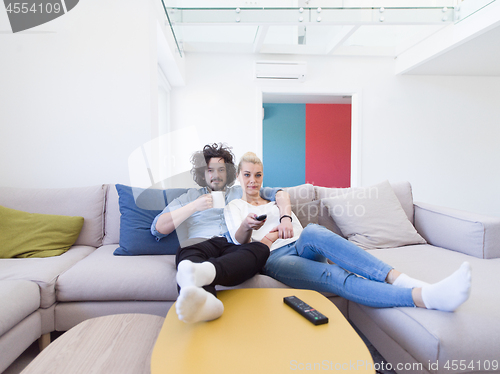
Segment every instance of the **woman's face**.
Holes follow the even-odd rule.
[[[244,192],[249,195],[254,195],[259,194],[263,179],[263,170],[262,165],[249,162],[243,162],[241,166],[240,171],[238,177]]]

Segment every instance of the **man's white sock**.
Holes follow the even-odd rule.
[[[215,266],[209,262],[198,263],[194,263],[188,260],[184,260],[179,263],[177,271],[176,279],[178,284],[181,288],[189,286],[203,287],[203,286],[211,284],[215,278],[216,272]]]
[[[422,299],[427,309],[435,309],[443,311],[452,312],[467,300],[470,294],[471,278],[471,268],[469,262],[464,262],[453,274],[438,283],[422,287]]]
[[[193,286],[187,286],[182,288],[181,289],[180,294],[176,302],[176,310],[179,319],[187,323],[193,323],[203,321],[210,321],[220,317],[223,313],[224,309],[223,303],[212,294],[199,287]]]
[[[425,286],[430,285],[429,284],[425,282],[411,277],[406,274],[402,273],[404,274],[400,274],[392,284],[392,285],[403,288],[421,288]]]

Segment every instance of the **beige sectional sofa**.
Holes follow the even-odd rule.
[[[54,331],[65,331],[88,318],[119,313],[146,313],[164,316],[177,298],[174,255],[117,256],[113,254],[120,242],[120,214],[118,194],[114,184],[90,187],[65,189],[24,189],[0,188],[0,205],[29,212],[78,216],[84,216],[84,225],[75,245],[63,255],[48,258],[0,259],[0,372],[4,371],[33,341]],[[428,243],[369,251],[377,257],[414,277],[433,283],[452,273],[464,261],[471,262],[473,284],[470,299],[454,313],[408,308],[379,309],[362,306],[333,295],[327,295],[339,308],[367,337],[397,372],[432,373],[484,373],[499,372],[500,349],[500,294],[496,272],[500,270],[500,219],[472,214],[413,202],[410,183],[392,183],[393,189],[407,217]],[[342,233],[332,216],[325,199],[345,190],[303,185],[287,189],[292,198],[293,209],[303,224],[318,223],[338,233]],[[239,287],[287,287],[281,283],[263,275],[257,275]]]

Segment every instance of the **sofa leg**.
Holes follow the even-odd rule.
[[[44,334],[38,339],[39,347],[40,351],[41,351],[47,347],[50,343],[51,341],[51,337],[50,333],[46,333],[48,334]]]

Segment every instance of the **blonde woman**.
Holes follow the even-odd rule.
[[[226,224],[233,241],[240,244],[259,241],[270,245],[271,253],[263,269],[263,273],[272,277],[291,287],[333,293],[361,304],[373,307],[419,307],[452,312],[468,299],[470,291],[470,265],[466,262],[454,273],[440,282],[431,285],[403,274],[342,237],[323,227],[315,224],[310,224],[303,229],[294,213],[282,215],[275,203],[262,198],[259,193],[263,179],[263,163],[254,153],[248,152],[242,158],[238,166],[237,174],[243,190],[243,199],[235,199],[226,206],[225,213]],[[289,239],[280,239],[276,227],[284,220],[290,220],[293,226],[293,237]],[[256,217],[267,215],[262,226],[255,230]],[[331,260],[334,264],[328,264],[327,259]]]

